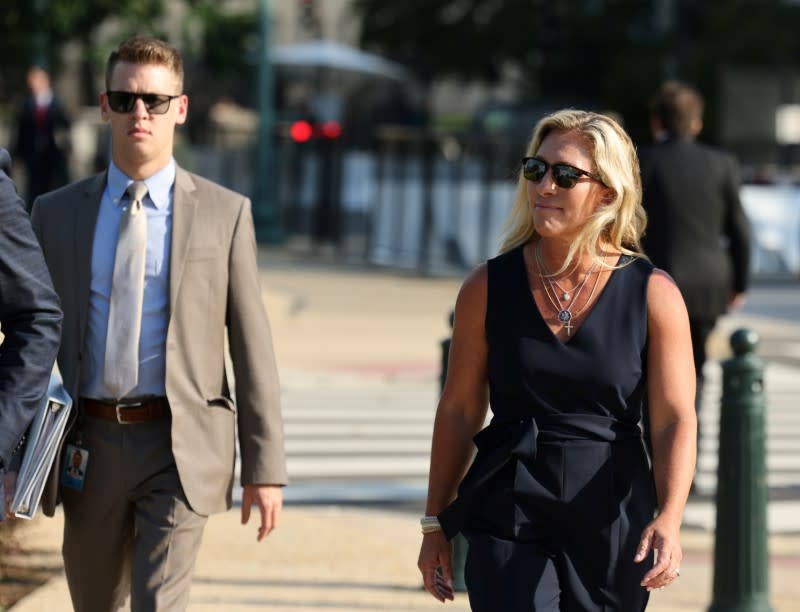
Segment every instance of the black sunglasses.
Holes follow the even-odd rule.
[[[176,98],[180,97],[181,94],[173,95],[146,93],[136,93],[124,91],[109,91],[106,93],[109,107],[113,111],[119,113],[128,113],[132,112],[138,99],[142,100],[148,112],[155,114],[165,114],[169,109],[171,101]]]
[[[603,184],[599,176],[564,163],[559,163],[551,164],[541,159],[534,157],[526,157],[522,159],[522,169],[524,178],[534,183],[539,183],[544,177],[547,171],[551,167],[553,180],[558,187],[566,189],[574,188],[581,176],[585,176]]]

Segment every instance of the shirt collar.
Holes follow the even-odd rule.
[[[169,205],[171,191],[175,181],[176,171],[176,164],[174,158],[171,158],[169,164],[144,181],[148,188],[148,197],[159,210],[165,209]],[[109,194],[115,205],[120,205],[128,187],[134,181],[126,175],[111,161],[109,168],[107,181]]]
[[[48,107],[53,100],[54,94],[52,90],[48,89],[35,95],[35,103],[37,107]]]

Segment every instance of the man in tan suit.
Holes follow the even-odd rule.
[[[108,59],[105,92],[100,95],[101,115],[111,128],[112,160],[107,171],[40,197],[33,207],[33,223],[64,310],[63,336],[58,361],[67,388],[77,401],[78,416],[67,437],[64,453],[88,452],[82,480],[62,479],[64,465],[54,467],[43,502],[43,511],[51,516],[59,499],[63,502],[65,519],[63,554],[73,605],[78,612],[105,612],[118,608],[130,592],[132,611],[185,610],[193,567],[207,515],[230,508],[234,473],[235,439],[238,430],[243,491],[242,522],[247,522],[252,504],[259,508],[258,541],[278,524],[286,475],[278,381],[270,331],[259,288],[254,231],[249,199],[178,168],[172,156],[175,127],[186,120],[189,99],[183,92],[183,63],[177,50],[156,39],[136,38],[124,42]],[[224,366],[225,336],[229,342],[236,394],[234,404]]]

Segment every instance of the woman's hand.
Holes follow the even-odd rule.
[[[644,575],[641,585],[649,591],[668,586],[677,579],[680,574],[680,566],[682,558],[682,550],[679,537],[679,529],[680,521],[672,522],[662,515],[657,518],[646,527],[642,535],[634,560],[639,563],[650,557],[653,551],[657,551],[656,564]]]
[[[418,566],[422,574],[425,589],[441,602],[454,599],[454,591],[452,569],[452,544],[447,541],[442,531],[424,534],[418,561]]]

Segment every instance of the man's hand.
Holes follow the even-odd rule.
[[[246,524],[249,520],[251,507],[254,503],[260,509],[261,523],[258,532],[257,541],[261,541],[268,534],[277,527],[283,503],[282,487],[277,485],[248,484],[243,486],[242,509],[242,524]]]
[[[12,471],[10,472],[2,472],[2,488],[1,486],[3,497],[3,507],[5,511],[5,516],[0,517],[0,521],[6,518],[15,518],[15,516],[11,510],[11,506],[15,495],[17,475],[17,472]]]
[[[732,293],[729,297],[727,308],[729,312],[735,311],[743,306],[746,300],[746,296],[743,292],[741,293]]]

